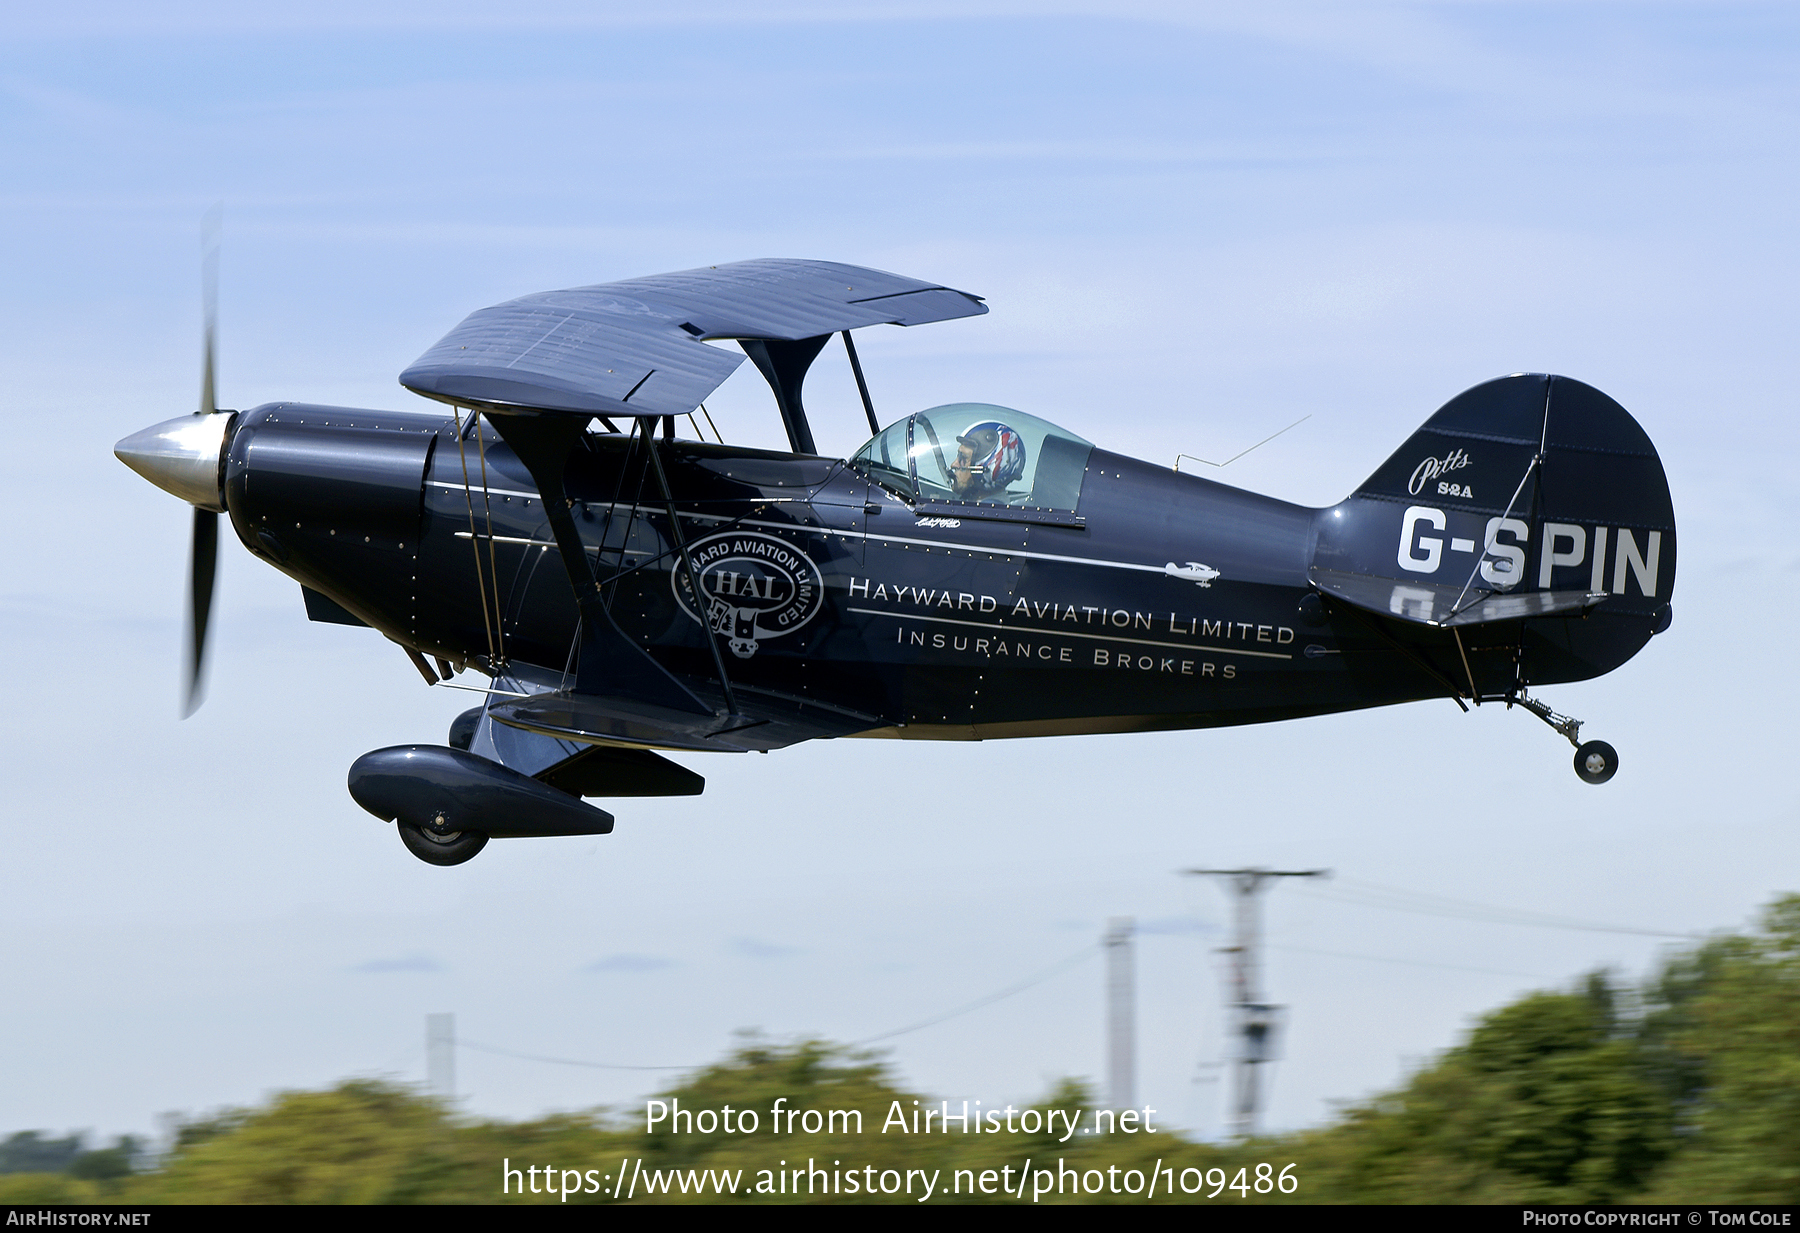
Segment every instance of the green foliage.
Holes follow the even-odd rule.
[[[0,1173],[0,1206],[31,1206],[49,1204],[95,1204],[112,1198],[111,1192],[104,1195],[96,1183],[71,1178],[65,1174],[33,1172]]]
[[[432,1192],[426,1180],[443,1171],[444,1154],[457,1140],[440,1107],[397,1086],[367,1081],[350,1081],[328,1092],[283,1094],[264,1109],[225,1114],[199,1126],[195,1133],[177,1136],[176,1148],[160,1170],[130,1191],[135,1201],[196,1203],[380,1203],[405,1201]]]
[[[25,1173],[56,1173],[64,1171],[83,1149],[83,1135],[71,1134],[62,1139],[51,1139],[38,1131],[23,1131],[11,1135],[0,1143],[0,1174]]]
[[[651,1126],[641,1106],[620,1121],[595,1112],[520,1123],[470,1123],[408,1088],[365,1080],[276,1098],[261,1108],[229,1111],[179,1126],[170,1153],[154,1171],[128,1176],[137,1144],[83,1152],[79,1135],[56,1141],[28,1131],[0,1143],[0,1165],[32,1172],[0,1173],[0,1203],[133,1202],[247,1203],[610,1202],[622,1163],[631,1176],[732,1178],[731,1201],[917,1203],[921,1193],[851,1193],[840,1183],[845,1170],[935,1180],[935,1201],[1019,1202],[979,1179],[1004,1176],[1016,1189],[1022,1164],[1057,1171],[1061,1187],[1038,1202],[1143,1202],[1117,1185],[1135,1175],[1139,1188],[1158,1165],[1189,1182],[1185,1196],[1159,1184],[1157,1200],[1221,1202],[1793,1203],[1800,1200],[1800,896],[1779,900],[1751,936],[1721,938],[1671,959],[1639,990],[1596,973],[1570,991],[1533,993],[1484,1017],[1462,1041],[1393,1092],[1351,1109],[1326,1129],[1225,1147],[1188,1142],[1169,1132],[1096,1134],[1089,1092],[1067,1080],[1030,1110],[1009,1109],[1015,1133],[920,1133],[924,1113],[944,1105],[899,1087],[881,1059],[813,1041],[784,1046],[749,1039],[727,1059],[658,1095],[667,1115]],[[710,1185],[638,1187],[637,1202],[721,1202]],[[1254,1191],[1257,1165],[1276,1173],[1292,1163],[1296,1192]],[[1076,1135],[1042,1116],[1051,1110],[1086,1112]],[[729,1106],[741,1131],[744,1110],[757,1114],[754,1133],[727,1132],[722,1113]]]
[[[960,1201],[1007,1201],[993,1186],[971,1193],[984,1170],[1009,1171],[1015,1185],[1023,1163],[1118,1175],[1135,1168],[1142,1178],[1160,1157],[1165,1167],[1236,1168],[1263,1158],[1252,1149],[1219,1149],[1188,1143],[1171,1134],[1068,1134],[1066,1121],[1051,1132],[1043,1112],[1052,1107],[1082,1116],[1092,1102],[1083,1086],[1066,1081],[1035,1106],[1035,1132],[994,1135],[915,1133],[913,1117],[942,1104],[900,1089],[879,1060],[817,1042],[780,1046],[751,1040],[729,1058],[659,1095],[671,1115],[651,1127],[641,1106],[621,1123],[597,1114],[553,1117],[525,1123],[462,1123],[434,1101],[395,1085],[357,1080],[325,1092],[284,1094],[260,1109],[230,1111],[182,1128],[160,1169],[131,1180],[122,1196],[132,1202],[237,1203],[590,1203],[618,1201],[609,1190],[624,1160],[640,1179],[654,1171],[695,1170],[735,1178],[736,1201],[812,1202],[863,1201],[917,1203],[925,1174],[934,1175],[937,1195],[961,1181]],[[866,1194],[866,1184],[847,1194],[841,1179],[847,1170],[872,1170],[916,1179],[912,1192]],[[641,1183],[634,1197],[639,1202],[714,1202],[718,1194],[671,1185],[660,1194]],[[757,1114],[754,1133],[725,1133],[721,1114],[725,1108]],[[1125,1200],[1129,1195],[1072,1195],[1065,1189],[1043,1201]],[[573,1170],[575,1192],[564,1198],[547,1184]],[[707,1132],[690,1119],[701,1110],[712,1110]],[[796,1113],[792,1125],[773,1117],[776,1108]],[[678,1130],[672,1125],[676,1109],[687,1114]]]
[[[97,1191],[91,1186],[69,1185],[65,1179],[77,1179],[82,1182],[112,1183],[131,1175],[143,1146],[134,1136],[119,1136],[109,1148],[86,1150],[84,1133],[53,1140],[37,1130],[14,1133],[0,1143],[0,1195],[19,1194],[18,1200],[0,1198],[0,1202],[89,1202]],[[55,1198],[63,1193],[76,1197]]]
[[[1668,1051],[1684,1073],[1697,1076],[1693,1097],[1682,1110],[1687,1147],[1646,1195],[1648,1201],[1791,1204],[1800,1201],[1800,896],[1789,896],[1772,907],[1754,936],[1721,940],[1703,952],[1687,976],[1689,986],[1678,1018],[1668,1032]]]
[[[117,1138],[112,1147],[81,1152],[70,1163],[66,1171],[71,1177],[97,1181],[116,1181],[132,1174],[142,1146],[134,1136],[125,1135]]]
[[[1351,1111],[1333,1128],[1298,1137],[1294,1149],[1318,1183],[1312,1197],[1375,1202],[1541,1202],[1792,1203],[1800,1200],[1800,896],[1774,904],[1753,936],[1721,938],[1671,959],[1640,992],[1618,988],[1597,974],[1573,992],[1533,994],[1484,1018],[1468,1038],[1398,1091]]]
[[[1597,975],[1576,993],[1536,993],[1485,1018],[1468,1038],[1400,1091],[1349,1113],[1341,1126],[1305,1137],[1308,1147],[1329,1157],[1333,1165],[1319,1183],[1348,1201],[1614,1203],[1633,1193],[1672,1149],[1671,1102],[1642,1063],[1634,1023],[1619,1015],[1619,994]]]

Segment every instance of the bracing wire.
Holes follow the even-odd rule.
[[[496,647],[501,665],[505,662],[503,617],[498,587],[498,576],[494,545],[494,534],[489,485],[485,463],[485,433],[482,429],[478,412],[475,418],[475,429],[483,488],[490,575],[493,582],[493,604]]]
[[[602,533],[599,555],[602,561],[609,550],[610,533],[623,493],[624,485],[636,451],[641,422],[634,417],[627,432],[626,448]],[[603,589],[607,588],[604,598],[609,609],[616,594],[618,581],[626,571],[624,567],[643,484],[643,470],[647,470],[647,466],[639,473],[639,485],[627,515],[618,551],[619,567],[606,582],[596,584]]]
[[[458,450],[464,484],[465,502],[468,513],[471,546],[474,558],[479,595],[486,634],[489,668],[494,671],[498,670],[495,641],[486,594],[486,583],[483,572],[477,527],[472,506],[472,491],[467,463],[461,414],[463,408],[453,407],[456,419]]]
[[[1551,395],[1551,389],[1547,385],[1540,432],[1540,448],[1530,461],[1501,518],[1493,524],[1493,530],[1487,535],[1482,556],[1478,559],[1452,608],[1452,615],[1461,610],[1463,600],[1486,559],[1493,549],[1505,521],[1511,518],[1514,506],[1534,473],[1544,460],[1547,447],[1547,432]],[[1521,577],[1513,585],[1523,582]]]
[[[1495,521],[1492,530],[1486,538],[1482,557],[1478,559],[1452,608],[1452,615],[1462,610],[1462,602],[1487,558],[1492,552],[1505,521],[1511,518],[1514,506],[1542,460],[1541,452],[1531,459],[1501,518]]]

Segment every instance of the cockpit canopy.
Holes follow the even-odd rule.
[[[1019,411],[986,403],[958,403],[931,408],[895,422],[863,446],[850,461],[860,472],[911,502],[972,502],[1074,512],[1092,444],[1046,421]]]

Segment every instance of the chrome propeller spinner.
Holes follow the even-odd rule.
[[[216,323],[220,212],[216,207],[203,222],[202,292],[203,296],[203,369],[198,413],[160,423],[124,438],[115,445],[115,456],[151,483],[194,506],[189,573],[184,717],[192,715],[202,702],[206,636],[216,583],[218,515],[224,511],[223,462],[235,413],[216,407]]]

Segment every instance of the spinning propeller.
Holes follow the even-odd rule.
[[[223,455],[234,412],[216,408],[216,324],[219,210],[210,211],[203,226],[203,368],[199,412],[145,429],[116,443],[114,455],[150,482],[193,505],[186,657],[188,673],[183,717],[193,714],[203,700],[203,676],[205,643],[216,579],[218,515],[224,508],[222,484]]]

